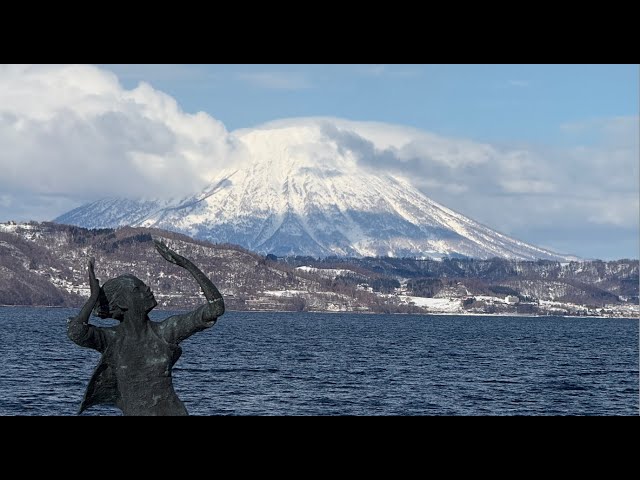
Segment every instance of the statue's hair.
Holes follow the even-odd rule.
[[[93,310],[93,314],[101,318],[112,318],[116,309],[125,310],[126,306],[122,300],[122,295],[125,290],[132,290],[135,286],[136,282],[143,282],[133,275],[127,274],[106,281],[100,289],[98,300]]]

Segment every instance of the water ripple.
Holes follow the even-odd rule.
[[[173,372],[175,388],[192,415],[638,415],[638,321],[631,319],[405,316],[228,312],[213,328],[195,335],[182,344],[184,353]],[[0,307],[0,358],[0,415],[75,415],[92,372],[99,359],[99,353],[75,346],[66,336],[66,319],[78,310]],[[87,415],[121,415],[115,407],[100,406],[89,409]],[[153,317],[160,320],[170,313],[157,311]]]

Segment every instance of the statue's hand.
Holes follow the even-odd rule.
[[[186,259],[172,250],[167,247],[161,240],[154,239],[155,248],[165,260],[182,267],[186,266]]]
[[[92,296],[98,296],[100,287],[99,280],[96,278],[94,269],[95,265],[95,260],[92,256],[88,261],[88,265],[89,283]]]

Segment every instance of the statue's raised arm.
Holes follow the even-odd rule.
[[[223,314],[225,310],[222,296],[216,287],[208,277],[196,266],[189,260],[169,248],[161,240],[154,239],[155,248],[160,254],[164,258],[171,263],[183,268],[190,272],[200,286],[208,302],[207,314],[211,319],[208,321],[213,321]]]
[[[89,324],[89,320],[93,309],[99,301],[101,289],[98,280],[95,275],[95,260],[92,256],[87,263],[90,291],[90,296],[77,316],[68,318],[67,329],[68,337],[75,343],[81,346],[94,349],[102,352],[106,348],[109,339],[114,333],[109,329],[102,328]]]

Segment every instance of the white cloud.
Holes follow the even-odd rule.
[[[269,71],[263,72],[239,73],[237,76],[239,79],[257,87],[278,90],[297,90],[311,88],[312,84],[309,78],[303,72],[290,72]]]
[[[248,160],[249,153],[239,138],[245,130],[228,133],[223,124],[206,113],[186,114],[173,98],[145,83],[125,90],[114,73],[92,66],[6,66],[0,67],[0,219],[50,219],[84,202],[107,196],[179,196],[197,191],[220,169]],[[332,145],[330,150],[320,144],[300,146],[319,158],[334,148],[348,152],[361,166],[406,177],[431,198],[500,231],[534,243],[526,232],[598,228],[603,235],[613,227],[637,232],[639,212],[638,116],[586,120],[559,127],[572,147],[554,147],[535,145],[508,147],[457,138],[449,138],[405,126],[330,118],[301,118],[273,121],[258,128],[278,128],[289,125],[314,127],[319,131],[317,138]],[[244,80],[266,88],[305,88],[310,85],[306,77],[291,73],[265,72],[245,75]]]
[[[511,86],[516,87],[521,87],[519,88],[528,87],[530,84],[530,82],[525,80],[509,80],[508,84]]]
[[[504,180],[500,182],[505,191],[509,193],[532,193],[536,194],[545,193],[550,193],[556,190],[553,184],[544,181],[536,180],[531,180],[524,178],[519,179],[514,179]]]
[[[241,145],[230,136],[221,122],[204,113],[190,114],[183,112],[173,98],[144,83],[131,90],[124,89],[114,74],[92,66],[81,65],[59,66],[32,66],[10,65],[0,67],[0,161],[0,189],[3,193],[3,204],[15,204],[25,196],[59,196],[78,202],[109,195],[180,196],[201,188],[214,173],[232,159],[236,161],[242,154]]]
[[[507,148],[463,139],[448,138],[408,127],[372,122],[356,122],[332,118],[313,118],[282,120],[269,123],[260,128],[275,128],[291,125],[321,124],[324,136],[338,145],[338,151],[348,150],[363,166],[404,176],[431,198],[498,230],[526,239],[526,230],[543,226],[569,229],[587,224],[604,228],[608,226],[637,228],[640,213],[638,180],[639,176],[637,132],[637,117],[617,118],[596,122],[597,131],[601,139],[596,145],[555,148],[532,145]]]

